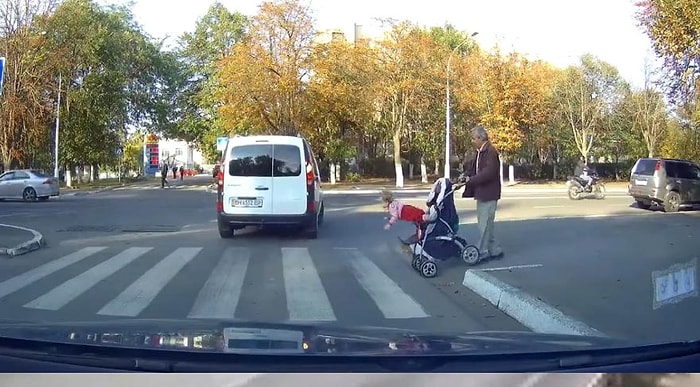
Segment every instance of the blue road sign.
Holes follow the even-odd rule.
[[[6,60],[4,57],[0,57],[0,95],[2,95],[3,84],[4,78],[5,68]]]
[[[228,141],[228,137],[218,137],[216,143],[216,149],[219,151],[224,151],[227,145]]]

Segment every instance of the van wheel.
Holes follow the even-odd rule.
[[[319,217],[316,217],[316,218],[312,225],[311,225],[307,228],[305,233],[308,238],[311,239],[317,239],[318,237],[318,233]]]
[[[325,215],[325,207],[322,203],[319,215],[318,225],[322,225],[324,221]]]
[[[229,239],[233,237],[234,235],[234,230],[230,225],[219,222],[218,227],[219,234],[222,239]]]

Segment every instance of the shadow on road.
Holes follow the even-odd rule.
[[[635,202],[633,202],[627,207],[631,208],[638,209],[641,211],[654,212],[659,212],[663,213],[665,212],[663,206],[656,204],[652,204],[652,206],[648,209],[640,209]],[[700,206],[696,205],[691,205],[693,206],[687,206],[679,209],[679,212],[696,212],[700,210]]]

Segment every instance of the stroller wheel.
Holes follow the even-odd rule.
[[[464,249],[461,254],[462,259],[469,265],[476,265],[480,260],[480,256],[479,251],[477,247],[472,245],[467,245]]]
[[[420,274],[426,278],[432,278],[436,276],[437,274],[437,266],[434,262],[427,260],[426,261],[422,263],[420,267]]]
[[[412,266],[416,271],[420,271],[421,266],[423,262],[422,256],[419,254],[414,254],[413,257],[412,262]]]

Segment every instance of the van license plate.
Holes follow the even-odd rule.
[[[260,208],[264,205],[262,199],[232,199],[232,206],[234,207],[245,208]]]

